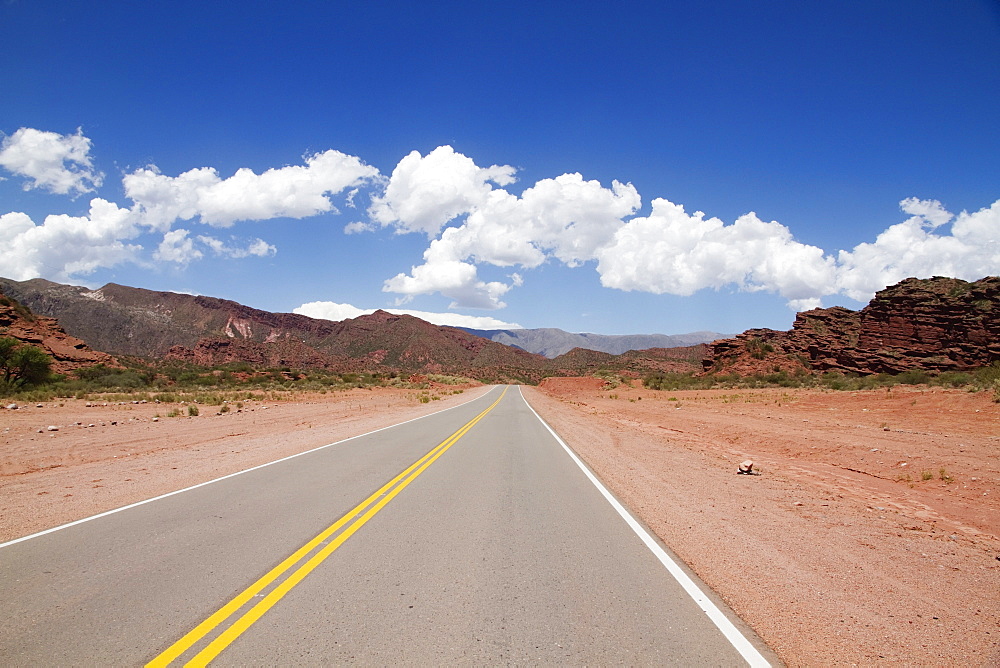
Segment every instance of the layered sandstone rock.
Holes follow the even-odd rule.
[[[79,369],[100,364],[117,367],[119,363],[110,355],[90,349],[82,340],[68,335],[54,318],[34,315],[28,309],[9,297],[0,294],[0,336],[7,336],[37,347],[53,358],[52,372],[62,374],[67,374]]]
[[[1000,277],[988,277],[972,283],[957,279],[937,277],[929,279],[907,279],[878,293],[868,306],[857,312],[841,307],[816,309],[798,314],[791,330],[786,332],[763,329],[748,330],[737,337],[713,342],[710,353],[703,362],[706,371],[746,375],[779,371],[793,372],[830,370],[863,374],[894,373],[915,369],[931,371],[968,370],[988,365],[1000,359]]]

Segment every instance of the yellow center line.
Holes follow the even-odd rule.
[[[377,513],[439,457],[500,403],[506,393],[506,387],[497,400],[474,418],[299,549],[147,664],[147,668],[167,666],[244,606],[258,594],[295,566],[316,548],[361,514],[353,523],[326,546],[303,564],[254,606],[235,621],[186,665],[193,666],[205,665],[222,651]]]

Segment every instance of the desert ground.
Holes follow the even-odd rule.
[[[848,392],[795,389],[658,391],[591,378],[546,380],[540,388],[524,388],[525,398],[647,526],[752,625],[788,665],[1000,665],[1000,408],[989,393],[914,387]],[[217,407],[201,406],[197,417],[188,417],[185,405],[67,399],[0,410],[0,541],[15,538],[458,404],[485,392],[486,387],[435,388],[426,404],[414,390],[366,389],[241,402],[220,415]],[[752,459],[754,475],[737,475],[738,465]]]

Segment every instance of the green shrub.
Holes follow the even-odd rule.
[[[989,366],[977,369],[973,374],[976,383],[985,388],[992,388],[998,382],[1000,382],[1000,362],[995,362]]]
[[[767,354],[774,352],[774,347],[769,343],[764,342],[760,337],[752,337],[746,342],[745,347],[753,359],[763,360]]]
[[[0,337],[0,388],[11,390],[23,387],[37,386],[48,382],[51,378],[51,372],[52,358],[41,349],[24,343],[10,337]]]
[[[930,380],[930,376],[926,371],[913,369],[914,370],[908,370],[896,375],[896,379],[899,383],[909,385],[927,384]]]
[[[672,391],[688,389],[707,389],[720,382],[720,378],[702,377],[696,377],[691,373],[682,373],[655,371],[643,377],[643,384],[647,389]]]

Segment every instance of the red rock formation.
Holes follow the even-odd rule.
[[[713,342],[710,353],[702,363],[706,371],[749,375],[782,370],[792,372],[833,370],[863,374],[894,373],[915,369],[933,371],[968,370],[985,366],[1000,359],[1000,277],[988,277],[972,283],[957,279],[937,277],[930,279],[907,279],[878,293],[868,306],[857,312],[841,307],[816,309],[798,314],[791,330],[786,332],[763,329],[749,330],[735,338]]]
[[[107,354],[91,350],[83,341],[67,334],[54,318],[33,315],[28,309],[9,297],[0,294],[0,336],[7,336],[37,347],[53,358],[52,372],[60,374],[71,373],[75,370],[100,364],[116,367],[120,366],[115,358]]]

